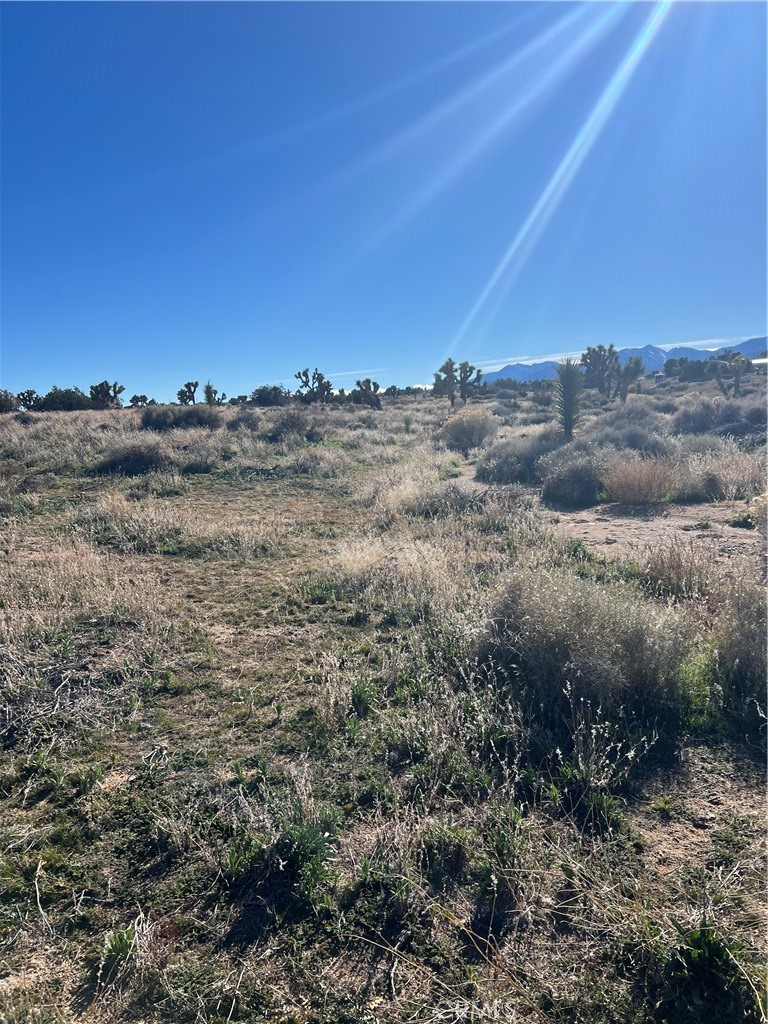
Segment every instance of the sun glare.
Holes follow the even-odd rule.
[[[370,234],[358,251],[329,273],[325,284],[351,271],[362,261],[386,243],[439,198],[504,137],[552,93],[553,89],[587,57],[598,43],[626,13],[627,7],[621,3],[603,6],[596,17],[592,16],[594,9],[584,5],[562,17],[491,70],[469,84],[352,166],[345,168],[322,188],[339,186],[395,157],[408,146],[417,144],[442,123],[462,115],[484,94],[491,93],[496,113],[470,137],[458,154],[429,170],[427,183],[408,196],[397,212],[388,212],[381,228]],[[522,77],[512,78],[514,71],[519,71]],[[563,40],[570,40],[569,44],[562,50]]]
[[[539,238],[555,212],[580,168],[609,119],[635,71],[669,13],[672,4],[668,2],[659,2],[655,6],[561,161],[508,248],[499,262],[447,349],[446,357],[453,352],[486,308],[492,295],[496,290],[495,302],[497,307],[505,298]]]

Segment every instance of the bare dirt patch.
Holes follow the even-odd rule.
[[[733,522],[743,518],[749,506],[746,501],[723,501],[716,503],[633,507],[619,504],[606,505],[579,511],[560,511],[551,517],[556,532],[579,540],[597,552],[611,557],[635,554],[647,548],[676,539],[687,539],[702,547],[702,554],[724,563],[735,557],[746,556],[756,569],[765,570],[765,539],[759,530],[733,526]]]

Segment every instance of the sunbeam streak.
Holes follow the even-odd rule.
[[[500,116],[484,128],[458,156],[433,176],[428,185],[412,198],[381,232],[369,241],[364,250],[365,255],[376,249],[439,197],[470,165],[474,163],[502,132],[523,115],[582,60],[588,55],[594,45],[615,23],[624,13],[625,7],[612,6],[574,40],[560,56],[536,76],[520,97],[504,109]]]
[[[409,145],[419,140],[428,132],[473,102],[500,82],[514,70],[564,33],[575,28],[586,16],[586,5],[580,6],[562,18],[493,68],[407,127],[356,163],[342,171],[331,183],[338,184],[351,178],[390,159]]]
[[[606,124],[637,67],[671,9],[670,0],[663,0],[656,4],[651,14],[626,54],[565,155],[477,299],[446,351],[446,357],[455,350],[486,305],[491,294],[504,276],[503,288],[506,294],[538,239],[562,200],[574,178]],[[509,270],[514,259],[516,264]]]
[[[533,9],[525,15],[486,34],[437,60],[375,90],[307,120],[287,127],[252,143],[253,147],[268,147],[290,142],[304,135],[322,128],[340,119],[364,110],[394,96],[485,49],[539,16],[539,9]]]

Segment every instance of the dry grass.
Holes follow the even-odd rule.
[[[670,458],[649,458],[615,464],[603,474],[602,483],[605,493],[610,500],[629,504],[656,503],[672,499],[679,489],[681,480],[680,467]]]
[[[730,439],[722,442],[710,452],[689,458],[684,465],[684,477],[677,496],[679,500],[717,500],[721,499],[730,500],[749,498],[765,491],[766,472],[765,451],[742,451],[735,440]]]
[[[550,406],[520,395],[502,405],[501,443],[488,454],[497,487],[466,480],[466,463],[434,439],[449,412],[447,400],[401,399],[378,412],[345,407],[221,411],[218,427],[142,432],[132,411],[0,419],[5,537],[0,562],[0,844],[1,1017],[10,1021],[289,1023],[535,1020],[592,1024],[607,1019],[659,1024],[715,1002],[754,996],[764,930],[759,773],[748,752],[762,743],[765,666],[765,604],[758,560],[707,559],[690,535],[617,561],[550,534],[541,478],[621,468],[648,474],[637,488],[643,502],[662,465],[711,494],[747,494],[761,481],[760,457],[710,435],[676,440],[667,435],[669,411],[644,417],[641,397],[606,423],[620,441],[641,426],[664,438],[666,459],[649,458],[593,440],[550,451],[547,431],[526,436],[526,421],[552,422]],[[706,970],[701,991],[677,968],[704,926],[728,984]],[[692,751],[709,757],[707,771],[688,771]],[[606,403],[589,401],[584,432]],[[120,473],[93,473],[108,459]]]
[[[681,667],[696,648],[698,631],[691,620],[675,608],[643,597],[630,585],[577,578],[561,570],[544,570],[517,572],[510,580],[505,594],[494,613],[494,628],[484,648],[483,656],[510,669],[522,667],[533,690],[531,699],[551,713],[561,705],[563,689],[569,682],[578,696],[606,709],[616,709],[629,702],[649,710],[673,706],[679,699],[678,683]]]
[[[701,599],[710,594],[718,579],[718,573],[714,553],[699,542],[675,537],[665,543],[648,546],[638,557],[639,570],[643,581],[656,596],[680,599]]]
[[[140,501],[132,500],[122,491],[111,489],[101,493],[92,505],[81,505],[70,513],[69,524],[75,537],[122,552],[147,553],[162,551],[188,554],[193,557],[217,554],[242,559],[248,559],[274,553],[285,535],[285,520],[276,515],[247,524],[217,520],[213,523],[203,520],[177,502],[164,500],[150,495]]]
[[[450,450],[458,451],[467,456],[471,450],[482,447],[496,434],[501,424],[499,419],[486,410],[474,409],[466,409],[449,418],[439,432],[439,437]]]
[[[89,544],[60,545],[48,543],[44,550],[28,550],[22,542],[17,528],[10,534],[8,551],[0,560],[0,587],[4,596],[0,613],[0,636],[9,646],[21,641],[24,636],[47,629],[57,629],[71,622],[95,616],[102,620],[136,619],[150,626],[163,621],[163,597],[157,581],[142,570],[140,562],[97,552]]]

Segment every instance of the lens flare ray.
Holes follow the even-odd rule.
[[[636,69],[669,13],[671,6],[670,0],[662,0],[655,7],[629,49],[515,237],[487,282],[447,349],[446,357],[456,349],[487,304],[492,293],[504,278],[503,287],[506,294],[540,236],[552,217],[611,115]]]
[[[559,81],[587,56],[594,45],[623,15],[625,7],[612,7],[582,33],[555,61],[550,64],[531,83],[522,95],[513,103],[505,108],[501,115],[484,128],[460,154],[431,178],[429,184],[412,198],[397,215],[391,218],[385,229],[365,246],[366,254],[376,249],[439,197],[467,168],[473,164],[501,133],[521,117]]]
[[[392,158],[409,145],[417,141],[438,125],[456,114],[498,84],[514,70],[559,38],[563,33],[574,29],[587,15],[586,9],[580,6],[575,10],[562,17],[558,21],[483,75],[469,84],[343,172],[339,177],[346,179],[378,165]]]

